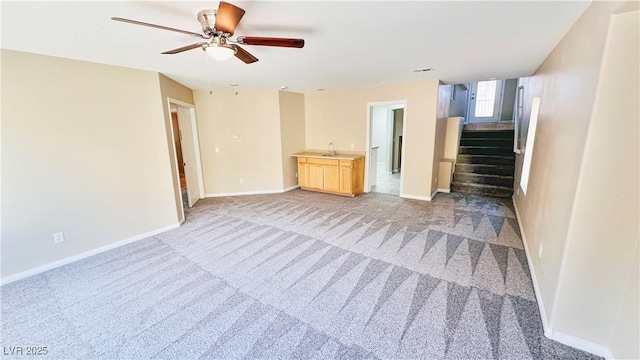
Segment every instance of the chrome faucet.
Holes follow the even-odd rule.
[[[330,146],[329,154],[327,155],[331,156],[335,156],[336,154],[333,148],[333,143],[329,143],[329,148]]]

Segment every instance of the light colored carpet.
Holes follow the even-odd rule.
[[[2,287],[2,346],[48,346],[48,355],[37,358],[170,359],[215,358],[278,358],[491,359],[584,359],[592,356],[544,338],[525,255],[510,200],[441,193],[430,203],[371,193],[352,198],[296,190],[282,194],[206,199],[189,210],[183,227]]]

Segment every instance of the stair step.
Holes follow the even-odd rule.
[[[509,155],[515,157],[512,148],[505,148],[486,146],[460,146],[459,154],[482,155],[500,155],[507,156]]]
[[[505,165],[514,166],[515,162],[515,157],[511,156],[480,155],[468,155],[460,154],[457,158],[456,162],[460,164],[475,164],[498,165]]]
[[[466,183],[480,184],[502,186],[507,187],[512,189],[514,181],[514,176],[480,174],[456,172],[454,173],[453,182]]]
[[[475,131],[500,131],[509,130],[513,131],[515,127],[514,122],[503,122],[501,123],[488,123],[466,124],[464,125],[463,130],[468,131],[468,130]]]
[[[476,146],[495,147],[506,148],[510,149],[513,148],[513,140],[506,138],[470,138],[461,138],[460,142],[460,146]]]
[[[465,183],[453,182],[451,185],[451,191],[456,192],[469,194],[490,196],[507,198],[513,196],[513,189],[505,187],[491,185],[477,184]]]
[[[456,163],[455,168],[454,177],[456,173],[470,173],[479,174],[494,175],[509,176],[513,176],[514,172],[514,165],[496,165],[474,164],[466,164]]]
[[[461,137],[464,138],[503,138],[514,139],[514,130],[490,131],[473,131],[463,130]]]

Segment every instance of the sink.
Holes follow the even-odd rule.
[[[324,154],[321,156],[328,157],[334,157],[337,155]]]

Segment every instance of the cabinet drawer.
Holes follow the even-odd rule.
[[[340,160],[340,166],[343,167],[347,166],[348,167],[353,167],[353,160]]]
[[[307,158],[305,157],[298,157],[298,163],[307,163]]]
[[[326,165],[337,166],[339,165],[339,160],[335,159],[325,159],[311,158],[307,158],[307,162],[310,164]]]

